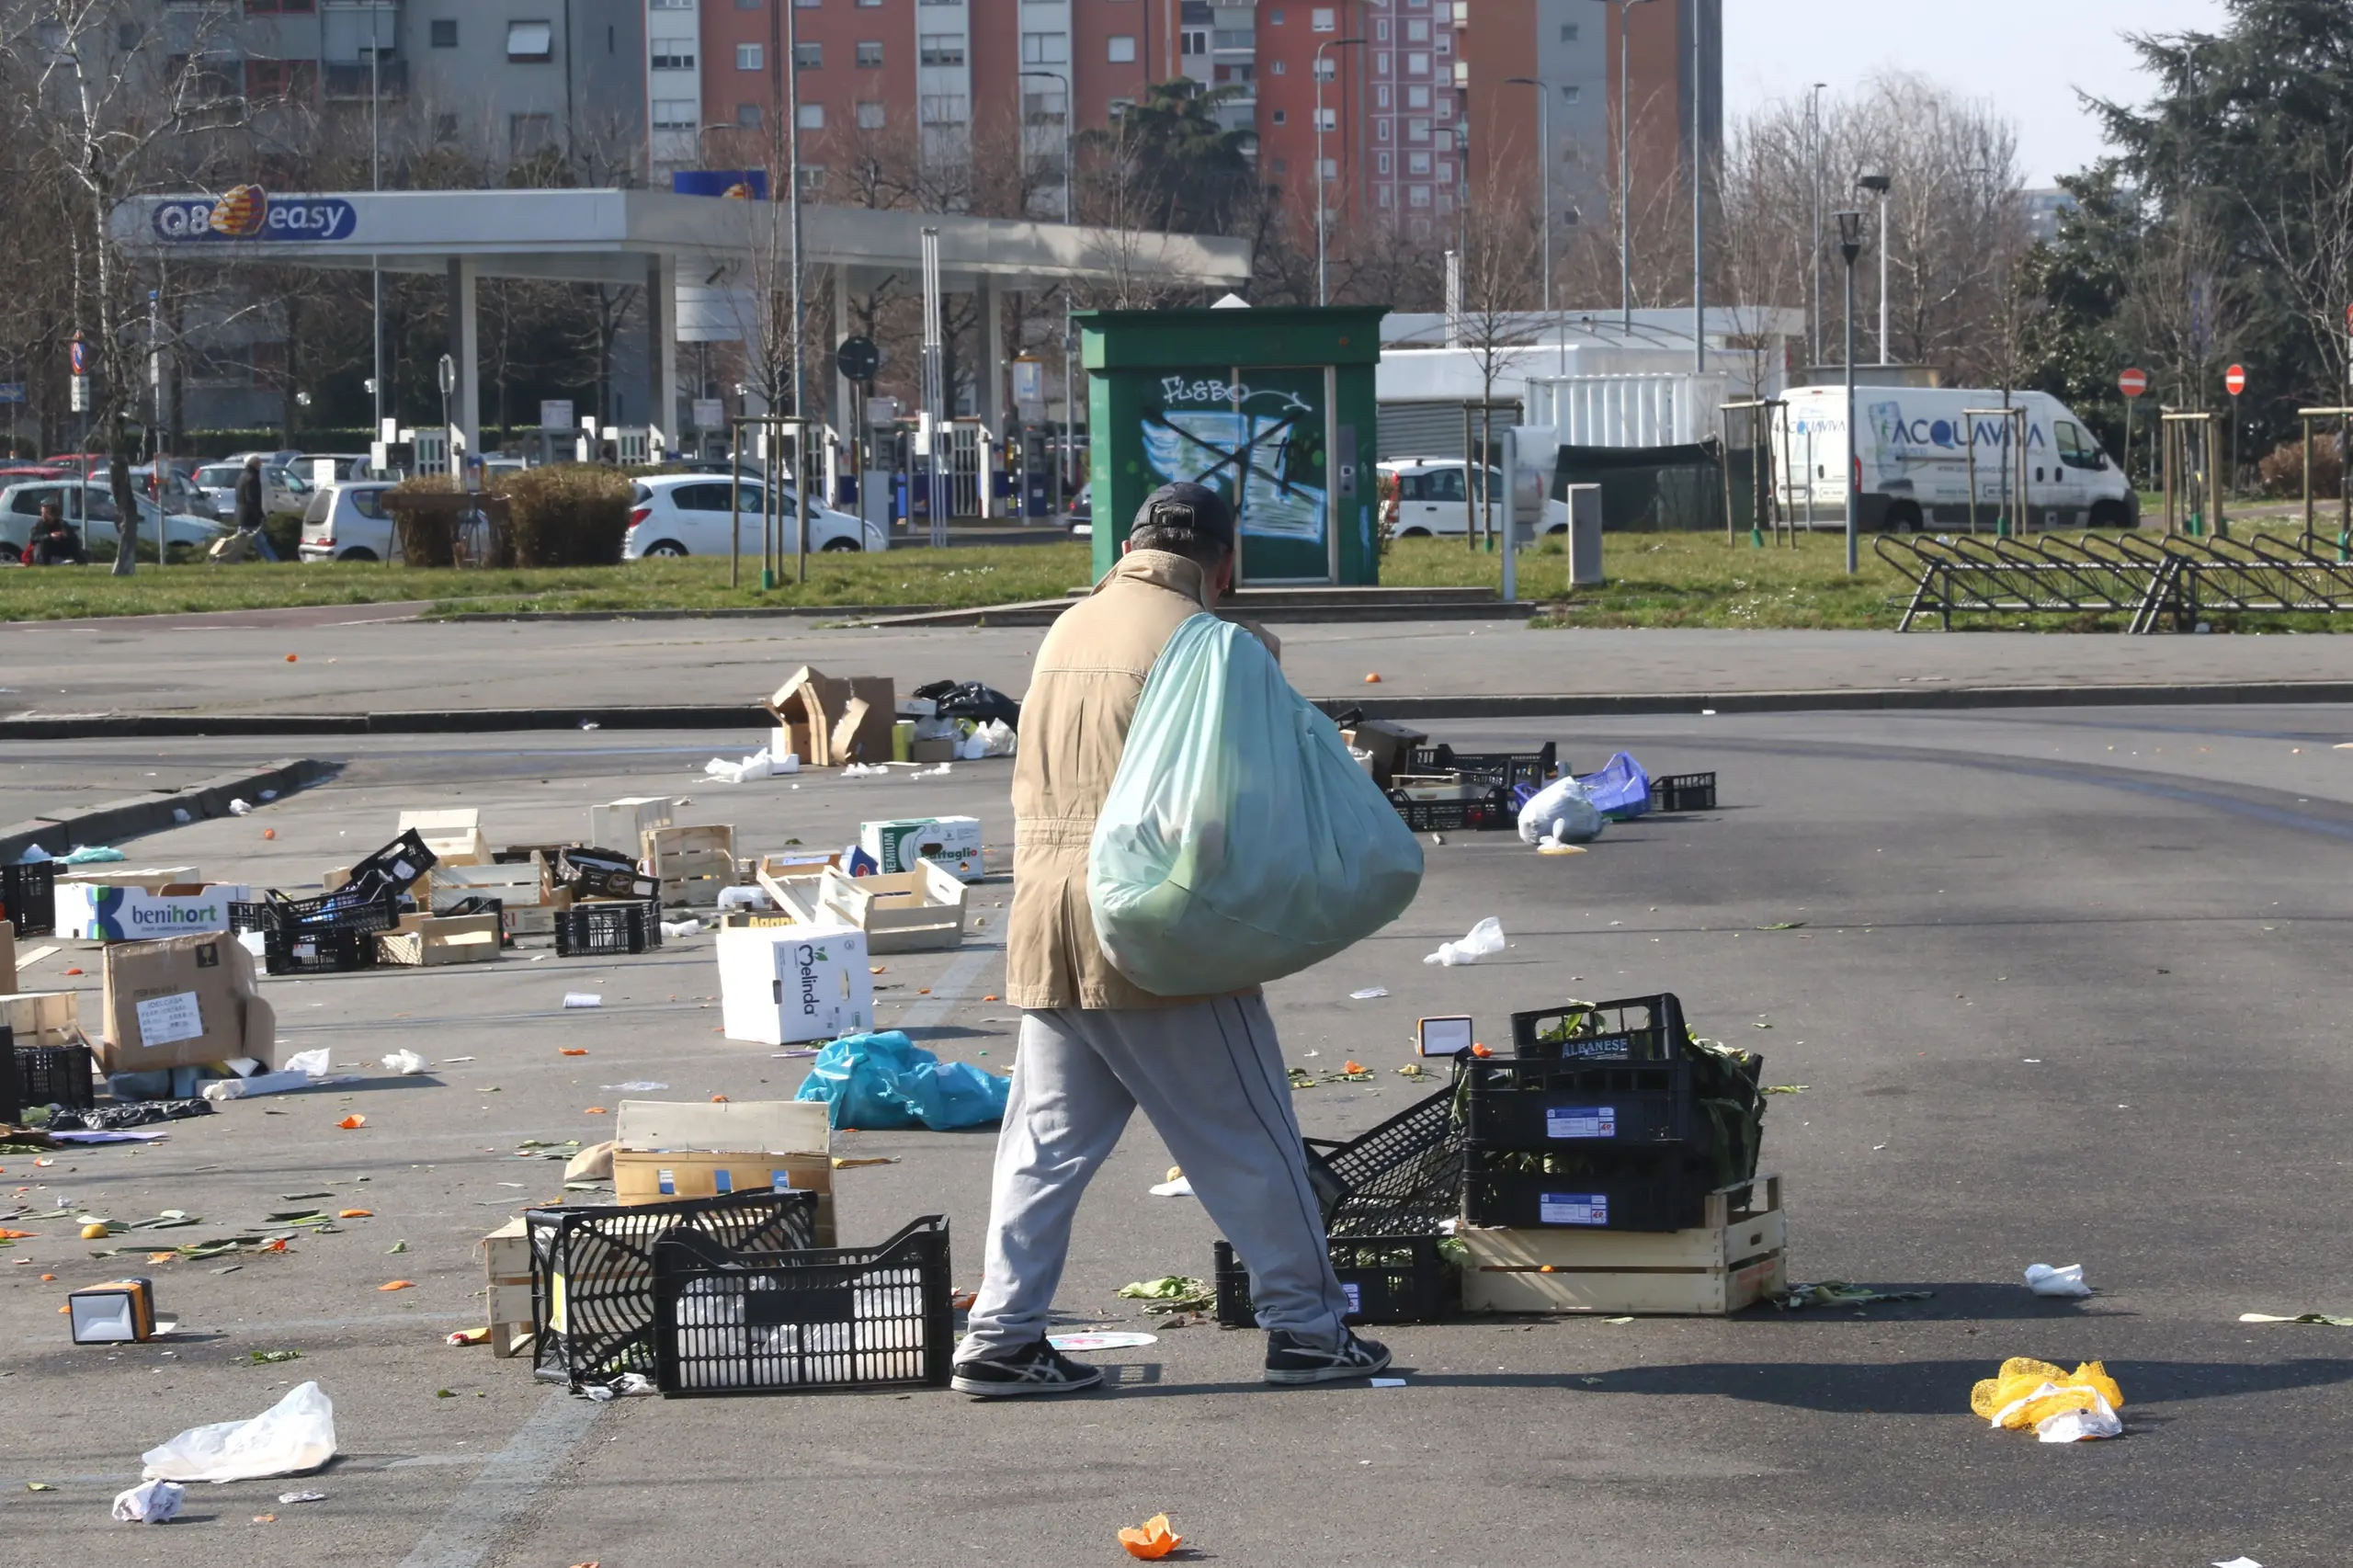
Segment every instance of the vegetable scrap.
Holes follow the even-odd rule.
[[[1145,1520],[1140,1528],[1123,1528],[1117,1533],[1120,1543],[1134,1557],[1144,1560],[1158,1560],[1165,1557],[1182,1544],[1184,1538],[1173,1533],[1167,1515],[1163,1513]]]

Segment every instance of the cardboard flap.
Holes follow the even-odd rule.
[[[266,1070],[274,1067],[277,1062],[275,1035],[276,1017],[273,1006],[261,995],[249,995],[244,999],[243,1037],[245,1054],[262,1062]]]
[[[684,1103],[623,1100],[617,1109],[615,1144],[619,1150],[824,1155],[829,1151],[828,1108],[824,1102],[780,1101],[729,1103]]]
[[[828,734],[828,754],[834,759],[847,760],[852,758],[860,727],[865,723],[870,710],[870,705],[861,699],[851,697]]]

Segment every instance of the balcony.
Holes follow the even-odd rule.
[[[367,99],[373,96],[390,98],[404,97],[408,89],[406,60],[387,60],[374,63],[328,63],[324,66],[323,96],[331,99]]]

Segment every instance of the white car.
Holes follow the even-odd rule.
[[[623,556],[627,559],[729,554],[730,478],[693,474],[654,476],[636,483]],[[810,508],[808,546],[812,551],[884,551],[889,546],[882,528],[821,504]],[[740,552],[758,555],[763,544],[763,488],[757,480],[745,480],[736,547]],[[789,551],[796,545],[795,495],[788,489],[780,493],[779,534]]]
[[[285,512],[301,512],[307,506],[313,487],[307,476],[295,467],[265,462],[263,469],[265,515]],[[234,520],[237,486],[244,471],[243,462],[209,464],[198,471],[195,483],[211,503],[217,516]]]
[[[1469,492],[1469,467],[1462,460],[1451,458],[1399,458],[1381,460],[1379,467],[1385,476],[1393,476],[1398,483],[1397,512],[1393,538],[1462,536],[1468,531],[1473,504]],[[1506,500],[1501,469],[1488,469],[1489,519],[1500,528]],[[1542,533],[1565,533],[1568,518],[1564,502],[1547,499]]]
[[[313,489],[305,510],[297,553],[305,563],[325,561],[372,562],[396,559],[397,535],[392,517],[381,503],[383,494],[394,488],[395,481],[347,481]]]
[[[0,489],[0,546],[20,554],[37,524],[43,502],[57,502],[65,520],[74,528],[93,558],[114,552],[119,543],[118,514],[110,483],[105,481],[31,481]],[[165,514],[145,496],[133,495],[140,513],[140,536],[152,544],[162,531],[167,554],[206,550],[231,528],[213,519],[185,513]]]

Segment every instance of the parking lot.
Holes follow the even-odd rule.
[[[1199,1560],[1241,1563],[2184,1563],[2328,1564],[2353,1554],[2337,1458],[2353,1440],[2353,1340],[2330,1326],[2240,1324],[2241,1312],[2353,1312],[2353,1267],[2329,1218],[2352,1191],[2342,961],[2353,767],[2342,710],[2288,708],[1707,716],[1434,727],[1460,747],[1556,740],[1581,771],[1624,746],[1655,773],[1717,770],[1720,809],[1613,826],[1587,855],[1540,858],[1508,835],[1448,835],[1404,919],[1355,950],[1269,989],[1290,1062],[1317,1074],[1354,1057],[1375,1079],[1298,1092],[1309,1135],[1347,1136],[1428,1092],[1403,1076],[1417,1017],[1467,1011],[1495,1039],[1514,1009],[1674,991],[1698,1030],[1761,1051],[1774,1085],[1763,1163],[1788,1179],[1792,1278],[1933,1291],[1923,1301],[1703,1319],[1470,1321],[1388,1330],[1404,1388],[1261,1389],[1257,1334],[1160,1326],[1114,1293],[1126,1281],[1209,1271],[1213,1229],[1193,1200],[1148,1197],[1170,1161],[1140,1119],[1096,1182],[1058,1301],[1066,1323],[1159,1332],[1094,1395],[1004,1409],[941,1392],[593,1404],[532,1382],[527,1365],[441,1340],[483,1318],[480,1238],[522,1204],[560,1196],[562,1165],[525,1142],[608,1137],[614,1084],[656,1080],[676,1099],[789,1097],[805,1066],[721,1036],[710,936],[625,960],[560,959],[525,948],[491,965],[266,981],[286,1051],[324,1045],[361,1083],[230,1105],[155,1145],[0,1161],[0,1213],[40,1235],[0,1254],[0,1537],[21,1563],[329,1564],[1083,1563],[1119,1561],[1114,1529],[1165,1509]],[[590,804],[633,794],[687,795],[681,821],[733,823],[745,851],[845,843],[866,817],[973,812],[999,861],[1010,850],[1009,763],[958,763],[949,778],[706,783],[703,759],[750,751],[759,736],[559,732],[518,735],[23,743],[0,785],[13,800],[122,794],[296,751],[342,761],[338,779],[242,817],[193,824],[127,845],[133,860],[291,890],[389,838],[401,809],[476,806],[494,844],[581,836]],[[138,1530],[106,1517],[145,1449],[194,1424],[249,1416],[308,1377],[334,1397],[341,1458],[318,1479],[189,1489],[185,1526]],[[834,1153],[896,1159],[836,1176],[844,1241],[875,1241],[918,1214],[949,1216],[960,1286],[977,1280],[992,1138],[983,1134],[842,1132]],[[978,923],[963,951],[878,959],[878,1015],[947,1059],[1008,1067],[1001,871],[975,890]],[[1969,1387],[2007,1356],[2105,1360],[2128,1398],[2123,1441],[2052,1449],[1972,1418]],[[372,1213],[237,1267],[96,1257],[53,1213],[138,1219],[177,1207],[230,1234],[317,1192]],[[154,1346],[74,1349],[56,1312],[64,1290],[144,1272],[181,1333]],[[1474,968],[1430,968],[1422,957],[1492,914],[1514,945]],[[2092,1300],[2042,1301],[2018,1282],[2029,1263],[2086,1264]],[[97,950],[69,942],[22,982],[97,990]],[[422,1078],[374,1068],[399,1047],[434,1063]]]

